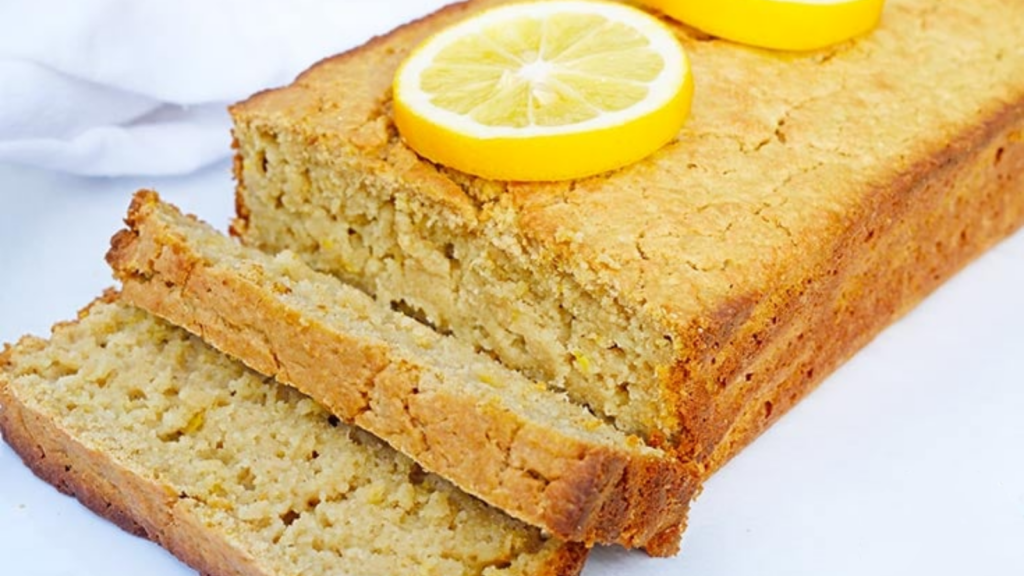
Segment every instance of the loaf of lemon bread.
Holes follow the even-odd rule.
[[[673,552],[700,475],[664,451],[645,446],[637,437],[624,434],[566,398],[506,368],[462,342],[436,333],[406,316],[376,304],[371,297],[333,277],[315,272],[288,252],[273,257],[239,243],[160,200],[154,191],[137,192],[126,219],[128,228],[115,235],[107,258],[123,285],[121,298],[183,327],[252,368],[309,395],[343,420],[372,432],[422,465],[489,503],[566,540],[644,546],[654,553]]]
[[[204,574],[257,576],[390,574],[563,576],[579,573],[586,555],[583,545],[562,543],[470,497],[366,433],[344,425],[310,399],[249,370],[181,330],[138,309],[116,302],[112,293],[82,312],[77,321],[56,325],[50,341],[27,336],[0,355],[0,425],[5,439],[39,476],[127,530],[156,541]]]
[[[1019,40],[1024,4],[1015,0],[964,2],[890,0],[875,32],[823,51],[795,54],[738,46],[672,23],[691,58],[696,87],[691,118],[676,140],[646,160],[608,174],[566,183],[491,182],[430,163],[405,146],[391,122],[390,82],[396,67],[419,42],[443,27],[502,1],[472,0],[434,14],[348,53],[322,61],[285,88],[263,92],[232,108],[236,145],[237,217],[232,229],[245,243],[270,251],[290,250],[321,271],[328,271],[438,330],[471,344],[534,379],[564,389],[571,399],[625,431],[674,448],[709,474],[755,437],[861,346],[978,254],[1017,228],[1024,219],[1024,51]]]

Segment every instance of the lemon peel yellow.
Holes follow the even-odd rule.
[[[579,0],[513,4],[480,13],[437,34],[420,45],[399,68],[394,81],[394,119],[401,136],[410,147],[429,160],[490,179],[530,181],[572,179],[602,173],[640,160],[676,137],[689,112],[694,86],[686,53],[670,29],[648,13],[620,4]]]
[[[879,23],[885,0],[641,0],[647,6],[714,36],[741,43],[778,50],[805,51],[823,48],[869,32]]]

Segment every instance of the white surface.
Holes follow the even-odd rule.
[[[678,574],[707,576],[855,574],[1024,575],[1024,242],[1024,233],[1019,233],[961,273],[904,320],[887,331],[711,481],[695,506],[681,556],[666,561],[613,549],[595,551],[587,576]],[[120,225],[131,192],[139,186],[155,186],[168,199],[224,228],[232,209],[232,186],[226,165],[220,164],[197,175],[176,179],[81,179],[0,165],[0,341],[12,341],[24,333],[46,334],[52,322],[67,318],[112,282],[103,259],[109,237]],[[0,448],[0,575],[27,576],[144,574],[166,576],[194,573],[156,546],[123,533],[33,477],[4,444]]]

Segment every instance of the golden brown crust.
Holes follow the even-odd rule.
[[[751,378],[734,384],[756,390],[709,459],[709,474],[734,456],[889,323],[901,316],[977,256],[1024,223],[1024,131],[1024,108],[1009,105],[953,143],[943,157],[914,165],[894,186],[884,192],[894,197],[883,205],[888,208],[873,227],[851,227],[836,260],[856,263],[821,272],[834,279],[800,299],[800,310],[790,314],[768,343],[745,359]]]
[[[339,417],[375,433],[434,472],[514,516],[544,528],[563,540],[643,546],[653,555],[674,555],[699,472],[667,455],[631,450],[606,442],[569,435],[547,421],[520,414],[500,403],[500,395],[480,396],[458,388],[435,386],[432,379],[447,377],[427,359],[398,357],[386,343],[354,335],[325,315],[298,308],[280,296],[292,292],[283,275],[269,276],[270,257],[251,253],[252,259],[231,256],[229,265],[215,266],[216,250],[203,251],[214,230],[188,231],[175,223],[183,217],[174,207],[161,203],[155,192],[141,191],[135,195],[126,221],[129,228],[114,235],[107,259],[123,283],[122,298],[183,327],[255,369],[312,396]],[[340,283],[326,277],[315,277],[329,287]]]
[[[577,543],[567,543],[556,552],[554,557],[549,560],[542,568],[542,570],[536,576],[578,576],[582,571],[589,553],[589,549],[584,545]]]

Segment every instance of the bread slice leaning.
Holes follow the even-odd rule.
[[[123,299],[184,327],[257,371],[308,394],[342,419],[374,433],[430,470],[490,503],[565,540],[643,546],[655,555],[675,553],[689,502],[696,489],[699,472],[668,454],[617,430],[558,393],[505,368],[452,338],[443,336],[409,318],[375,303],[370,297],[332,277],[316,273],[288,252],[274,257],[244,246],[163,202],[153,191],[140,191],[134,199],[126,221],[129,227],[114,237],[108,259],[123,284]]]
[[[254,576],[409,574],[501,576],[570,575],[579,573],[587,553],[583,545],[562,543],[472,498],[364,432],[340,423],[315,402],[250,370],[203,344],[200,340],[136,308],[114,302],[112,294],[83,311],[77,321],[55,326],[50,342],[28,336],[0,354],[0,425],[6,440],[38,475],[132,533],[150,538],[205,574]]]

